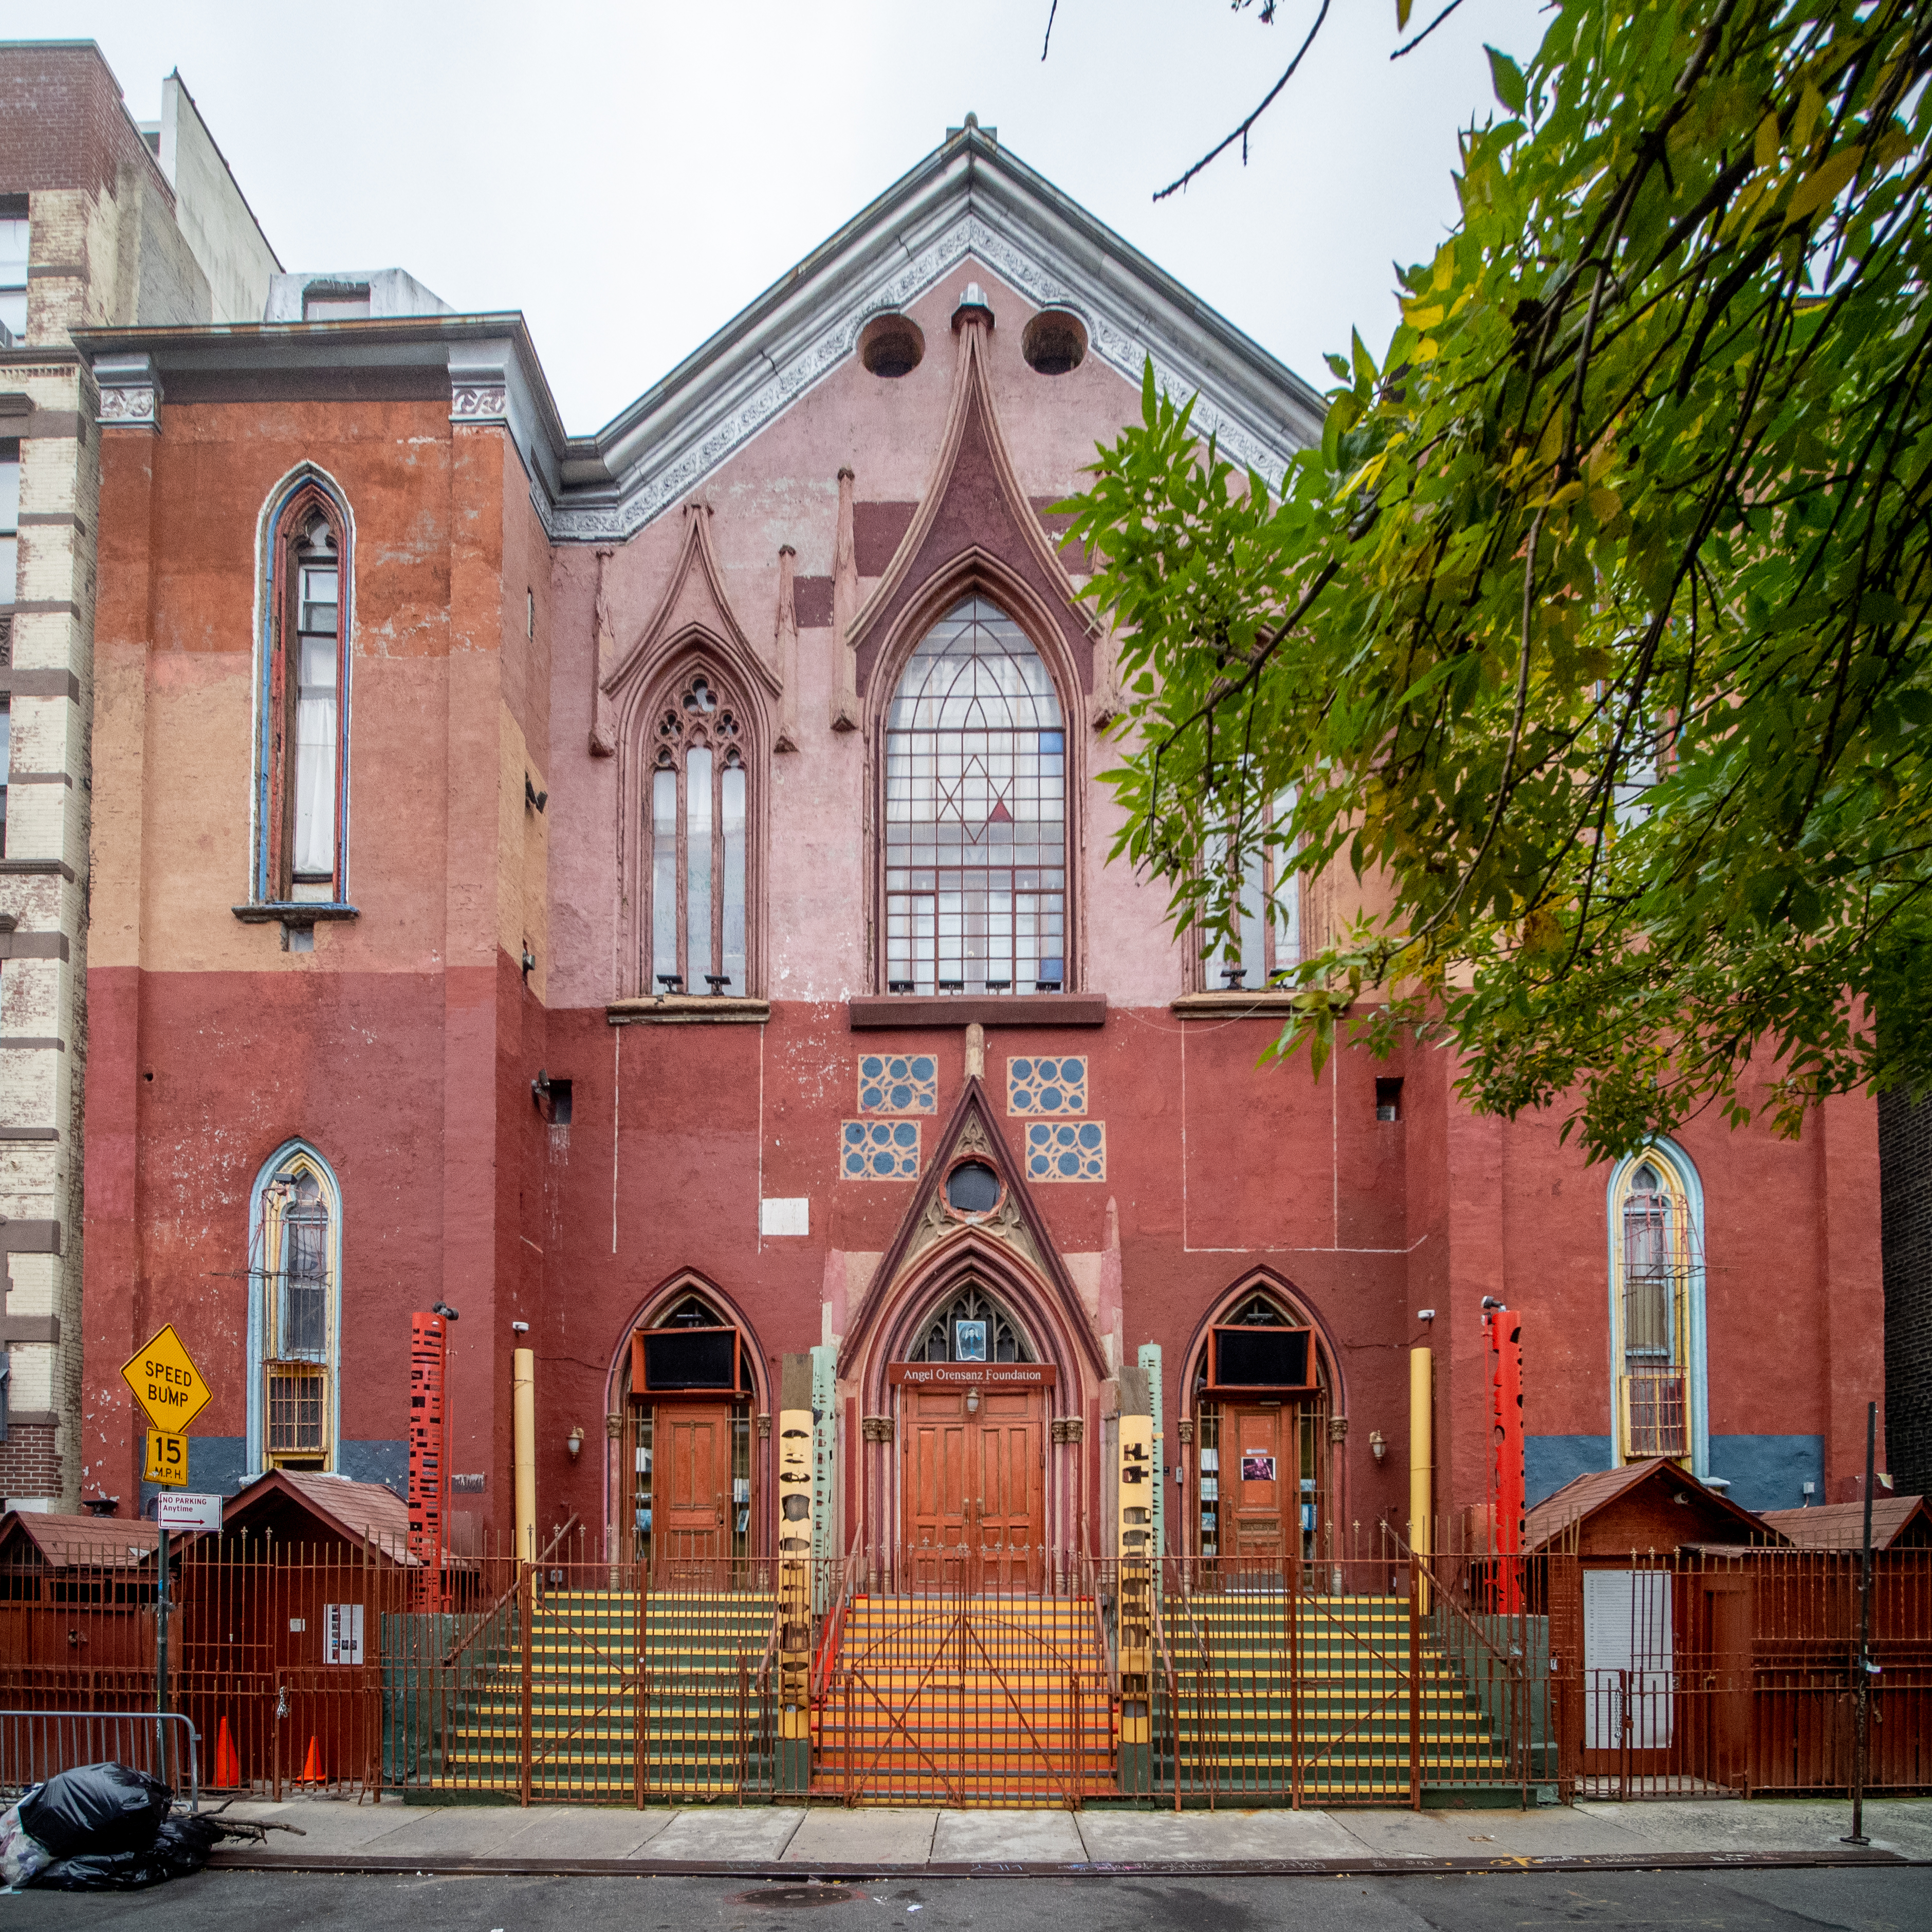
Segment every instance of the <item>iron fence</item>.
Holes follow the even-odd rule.
[[[111,1762],[148,1774],[188,1796],[190,1810],[198,1810],[200,1791],[199,1739],[191,1722],[184,1714],[134,1709],[122,1711],[22,1709],[0,1711],[0,1792],[10,1800],[59,1772],[84,1766]]]

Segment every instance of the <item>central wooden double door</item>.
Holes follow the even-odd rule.
[[[1043,1390],[980,1390],[975,1408],[965,1390],[908,1389],[900,1420],[902,1442],[902,1522],[907,1580],[927,1586],[1030,1592],[1044,1588],[1045,1426]]]

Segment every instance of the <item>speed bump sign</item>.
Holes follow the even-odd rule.
[[[196,1368],[171,1323],[164,1326],[122,1369],[122,1374],[156,1429],[166,1434],[182,1432],[211,1398],[212,1390]]]
[[[144,1480],[164,1486],[184,1488],[188,1480],[188,1439],[184,1435],[152,1430],[147,1433]]]

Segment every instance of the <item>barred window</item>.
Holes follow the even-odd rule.
[[[885,746],[886,967],[888,991],[901,993],[1058,992],[1066,988],[1066,734],[1060,704],[1048,668],[1018,626],[990,602],[974,596],[957,604],[919,644],[900,679],[888,716]]]
[[[1625,1174],[1614,1212],[1616,1251],[1614,1282],[1620,1362],[1618,1408],[1622,1454],[1626,1460],[1648,1456],[1685,1457],[1691,1454],[1691,1288],[1698,1265],[1697,1246],[1688,1198],[1675,1170],[1661,1156],[1638,1160]]]
[[[334,1183],[325,1164],[302,1142],[287,1146],[266,1168],[257,1186],[253,1273],[260,1286],[256,1315],[251,1319],[250,1352],[256,1384],[250,1395],[251,1438],[260,1425],[260,1466],[328,1468],[332,1463],[340,1342],[338,1294],[340,1233]]]

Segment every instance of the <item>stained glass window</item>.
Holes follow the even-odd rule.
[[[1066,986],[1066,733],[1060,706],[1046,667],[1019,626],[991,602],[974,596],[956,604],[919,644],[899,680],[888,718],[885,747],[886,914],[887,990],[908,993],[1061,991]]]

